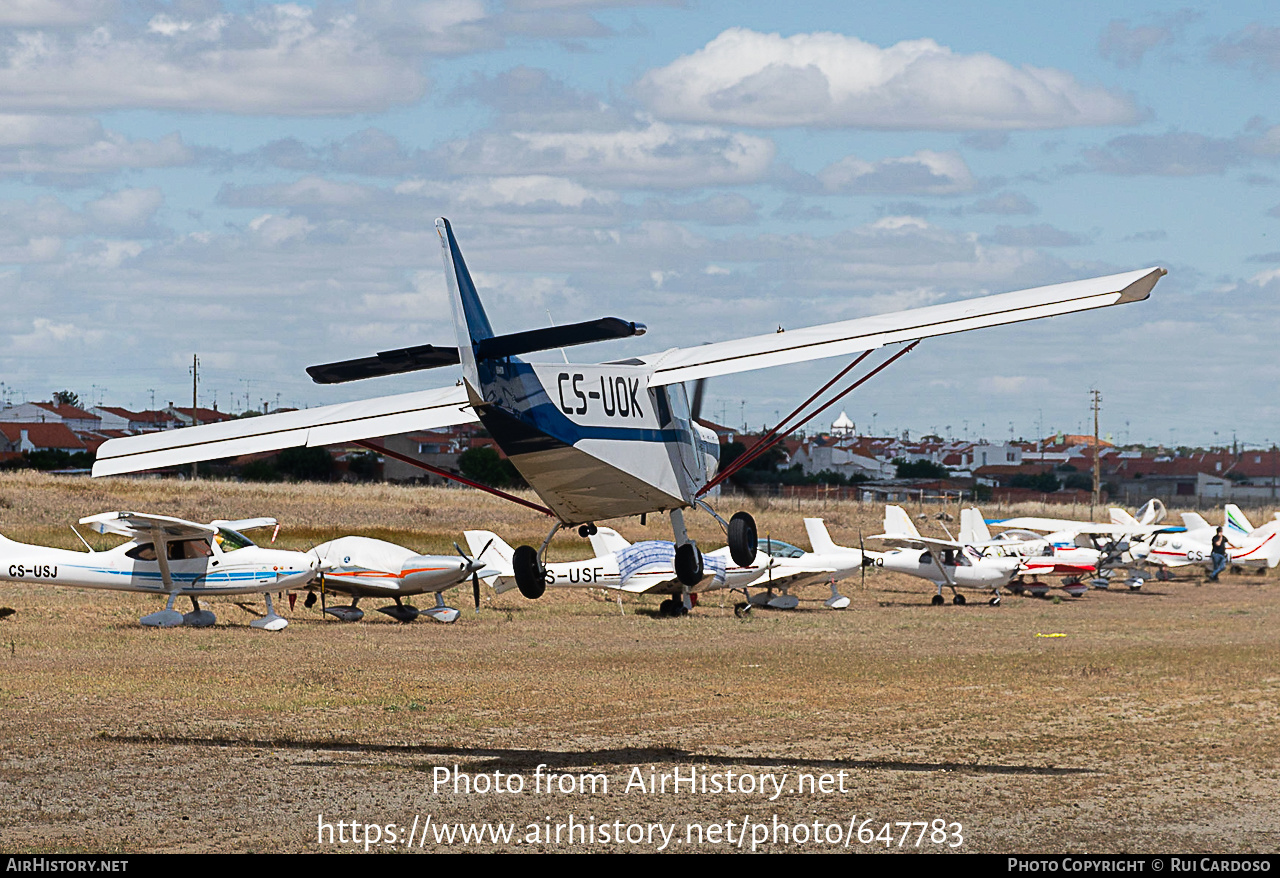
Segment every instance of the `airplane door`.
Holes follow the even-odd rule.
[[[701,486],[705,479],[702,462],[699,455],[696,432],[693,428],[691,413],[686,390],[684,385],[678,383],[657,388],[659,392],[666,391],[673,427],[679,431],[677,446],[678,472],[687,497],[692,497],[697,488]]]

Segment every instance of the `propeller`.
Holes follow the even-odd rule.
[[[478,560],[488,549],[492,545],[493,539],[491,538],[473,560],[461,548],[457,542],[453,542],[454,548],[467,563],[471,575],[474,607],[477,615],[480,607],[480,588],[478,574],[478,570],[484,568],[486,564]]]
[[[317,575],[320,585],[320,599],[323,613],[326,607],[325,597],[326,589],[325,571],[332,567],[332,563],[320,557],[316,545],[312,545],[307,551],[311,553],[315,554],[317,560],[316,569]],[[313,607],[316,601],[315,594],[312,590],[304,601],[304,607],[309,608]]]

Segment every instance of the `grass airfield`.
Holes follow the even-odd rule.
[[[824,610],[825,588],[804,591],[798,611],[734,617],[731,596],[712,593],[685,619],[658,618],[658,597],[616,599],[595,591],[551,592],[538,602],[486,590],[477,616],[467,587],[447,596],[464,613],[456,624],[398,624],[370,610],[362,623],[345,625],[278,600],[291,626],[276,635],[247,627],[262,601],[207,600],[220,622],[209,630],[143,630],[136,619],[160,606],[148,595],[0,583],[0,604],[17,612],[0,622],[0,840],[7,851],[198,852],[365,850],[365,845],[317,844],[318,820],[378,824],[506,822],[518,827],[511,843],[414,843],[412,850],[657,850],[660,841],[583,844],[527,839],[528,827],[569,820],[677,827],[667,850],[728,850],[736,844],[686,841],[689,825],[837,823],[845,827],[941,820],[962,825],[960,845],[882,839],[851,849],[995,852],[1274,852],[1280,845],[1280,739],[1274,722],[1280,697],[1280,591],[1273,577],[1226,574],[1215,587],[1197,571],[1173,582],[1057,600],[1008,596],[997,609],[972,594],[967,606],[930,607],[931,585],[879,572],[842,584],[853,605],[842,613]],[[0,533],[20,541],[77,548],[68,525],[86,514],[123,509],[203,520],[273,514],[283,523],[277,546],[300,549],[349,532],[377,536],[423,551],[448,552],[467,528],[494,529],[513,545],[542,540],[549,522],[529,511],[469,491],[381,486],[256,485],[142,480],[63,480],[26,474],[0,475]],[[802,517],[824,516],[837,543],[879,532],[882,506],[785,502],[754,510],[761,534],[806,546]],[[636,767],[644,778],[679,772],[768,776],[785,781],[782,793],[627,790]],[[435,780],[454,767],[471,777],[518,774],[528,786],[522,794],[458,791]],[[538,765],[560,775],[608,777],[609,791],[533,792]],[[666,516],[613,524],[629,539],[670,538]],[[797,791],[796,776],[842,773],[845,791]],[[827,844],[745,838],[744,850],[831,850]],[[587,542],[569,534],[552,543],[553,561],[589,555]],[[721,545],[709,516],[689,515],[694,537],[708,547]]]

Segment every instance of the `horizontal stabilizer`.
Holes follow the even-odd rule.
[[[433,429],[477,421],[463,387],[457,386],[249,418],[112,439],[100,446],[93,470],[93,476],[113,475],[296,447],[315,447]]]
[[[333,384],[460,364],[457,347],[437,347],[430,344],[379,352],[374,356],[317,365],[307,367],[307,372],[317,384]]]
[[[599,341],[643,335],[646,330],[645,325],[610,317],[580,323],[536,329],[482,339],[475,344],[476,359],[498,359],[537,351],[561,348]]]

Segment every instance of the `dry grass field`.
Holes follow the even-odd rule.
[[[1272,577],[1226,575],[1215,587],[1194,574],[1135,593],[1094,591],[1080,599],[1006,598],[1002,606],[930,607],[927,584],[880,574],[845,584],[852,608],[827,612],[817,589],[803,595],[799,610],[740,619],[714,595],[685,619],[658,618],[657,599],[614,599],[594,592],[554,593],[537,602],[488,592],[477,616],[465,591],[450,599],[465,612],[455,625],[397,624],[375,613],[350,626],[277,602],[292,624],[277,635],[248,628],[251,616],[228,599],[211,601],[220,623],[209,630],[147,630],[136,619],[159,605],[143,595],[0,583],[0,605],[17,611],[0,623],[0,848],[11,851],[74,852],[364,850],[364,846],[317,844],[318,821],[378,824],[511,823],[517,828],[511,843],[426,843],[421,850],[655,850],[662,841],[586,845],[526,838],[529,824],[581,822],[676,826],[667,850],[725,850],[726,842],[688,845],[688,826],[749,822],[744,849],[752,849],[756,825],[829,823],[879,828],[900,821],[947,821],[941,847],[925,837],[919,849],[983,852],[1275,852],[1280,845],[1280,732],[1280,590]],[[423,551],[447,551],[469,526],[495,529],[513,544],[542,538],[547,522],[534,513],[471,492],[420,488],[70,480],[0,475],[0,532],[13,539],[76,548],[69,524],[84,515],[123,508],[202,520],[274,514],[283,524],[279,545],[293,549],[352,532],[384,537]],[[802,516],[822,515],[841,543],[879,531],[880,507],[784,503],[756,510],[761,532],[805,546]],[[647,792],[626,788],[635,768],[643,775],[693,771],[778,780],[783,792]],[[517,795],[437,788],[438,770],[455,767],[472,775],[517,774],[527,787]],[[608,792],[533,792],[538,765],[582,783],[592,773],[607,778]],[[667,537],[666,518],[616,525],[629,538]],[[796,777],[841,774],[845,790],[797,791]],[[586,555],[586,541],[567,535],[552,546],[557,560]],[[761,841],[761,850],[830,849],[791,838]],[[696,538],[718,545],[707,515],[693,515]]]

